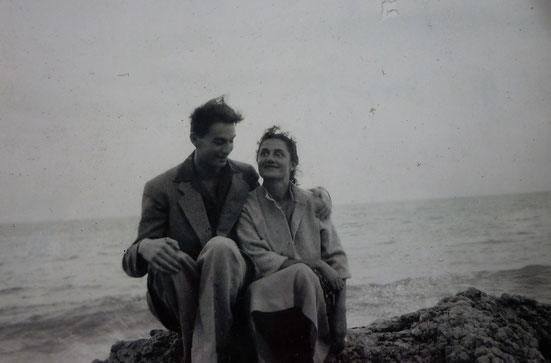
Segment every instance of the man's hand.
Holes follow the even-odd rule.
[[[144,239],[139,242],[138,252],[148,263],[150,267],[157,271],[166,273],[173,274],[181,270],[181,251],[176,241],[167,237],[166,238],[150,239]]]
[[[314,204],[316,212],[316,216],[322,220],[326,220],[330,217],[332,210],[332,202],[329,194],[326,189],[321,187],[317,187],[312,189],[311,190],[315,196],[314,200]]]

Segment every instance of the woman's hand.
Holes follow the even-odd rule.
[[[317,268],[321,273],[326,280],[330,288],[335,291],[339,291],[345,286],[345,282],[333,268],[323,261],[320,262]]]
[[[325,262],[321,260],[300,260],[288,259],[283,262],[280,268],[280,270],[290,266],[297,263],[303,263],[310,267],[312,270],[316,270],[320,272],[327,282],[330,288],[335,291],[340,291],[345,286],[345,282],[333,268]]]

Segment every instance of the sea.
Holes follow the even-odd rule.
[[[371,322],[433,306],[442,298],[473,287],[497,296],[505,293],[525,295],[551,305],[551,192],[402,202],[335,205],[332,218],[347,253],[352,274],[347,290],[348,327],[367,325]],[[6,224],[0,226],[0,362],[87,362],[107,358],[111,345],[117,341],[149,337],[150,329],[163,328],[148,311],[145,297],[146,279],[127,277],[120,266],[123,253],[136,236],[138,217],[112,219]]]

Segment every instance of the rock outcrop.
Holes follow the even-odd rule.
[[[338,359],[342,362],[526,362],[551,362],[551,306],[522,296],[504,294],[498,298],[472,288],[453,297],[443,298],[435,307],[424,309],[387,320],[378,320],[367,326],[350,329],[347,344],[344,351]],[[94,363],[144,362],[173,362],[179,354],[180,342],[175,334],[162,330],[155,330],[151,332],[151,338],[127,342],[119,342],[112,346],[109,358],[104,361],[95,360]]]

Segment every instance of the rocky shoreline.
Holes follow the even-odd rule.
[[[339,362],[540,362],[551,362],[551,306],[523,296],[504,294],[498,298],[472,288],[453,296],[442,299],[436,306],[389,319],[376,321],[367,326],[349,329],[348,341],[345,349],[339,358]],[[176,334],[163,330],[153,330],[149,339],[118,342],[112,346],[110,356],[105,360],[96,360],[92,363],[155,362],[173,362],[178,355],[180,344]]]

